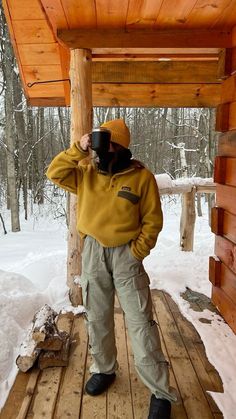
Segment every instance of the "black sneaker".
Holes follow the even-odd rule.
[[[112,384],[116,377],[116,373],[109,374],[99,373],[95,373],[97,374],[93,374],[86,384],[85,389],[88,394],[92,396],[100,395],[101,394],[105,391],[106,391],[108,387]]]
[[[171,415],[171,402],[165,399],[156,398],[154,394],[151,397],[150,403],[150,407],[149,412],[148,419],[170,419]]]

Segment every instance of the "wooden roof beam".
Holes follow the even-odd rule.
[[[116,83],[93,83],[92,87],[93,99],[93,106],[114,107],[118,106],[135,107],[216,107],[220,100],[220,94],[221,84],[202,84],[198,83],[184,84],[140,84],[134,83],[130,84]],[[63,106],[63,102],[65,103],[64,97],[56,99],[48,97],[48,91],[45,90],[45,97],[37,97],[37,91],[34,97],[29,98],[29,103],[33,106]]]
[[[57,34],[58,40],[71,49],[84,48],[163,48],[222,48],[231,47],[232,43],[231,31],[215,30],[171,30],[167,31],[153,30],[134,30],[127,31],[115,29],[105,29],[101,30],[97,29],[58,29]]]
[[[221,81],[217,78],[218,62],[179,62],[172,61],[162,62],[110,62],[92,62],[92,79],[93,83],[216,83]],[[43,65],[37,67],[26,65],[23,69],[27,83],[41,82],[52,79],[65,79],[69,77],[69,73],[68,69],[62,74],[60,65],[51,66]],[[66,70],[66,60],[64,60],[63,68]],[[31,89],[35,89],[35,84]],[[46,82],[45,88],[48,87]]]

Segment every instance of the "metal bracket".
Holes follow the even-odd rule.
[[[27,86],[30,88],[37,84],[55,83],[56,82],[69,81],[70,83],[70,79],[68,77],[67,79],[51,80],[42,81],[38,81],[31,83],[27,83]]]

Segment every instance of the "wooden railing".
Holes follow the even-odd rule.
[[[156,179],[159,189],[160,195],[182,194],[182,206],[180,222],[180,246],[183,251],[193,251],[194,236],[194,232],[196,216],[196,194],[201,193],[215,193],[216,185],[211,178],[206,179],[202,178],[181,178],[176,180],[172,180],[169,175],[165,174],[156,175]]]

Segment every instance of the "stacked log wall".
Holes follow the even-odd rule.
[[[216,234],[215,243],[215,253],[216,257],[210,257],[209,268],[209,278],[212,283],[212,301],[217,307],[224,318],[231,328],[236,334],[236,27],[232,34],[232,48],[228,50],[225,56],[225,60],[223,72],[221,76],[224,80],[222,84],[221,104],[218,107],[217,112],[216,129],[221,132],[219,139],[218,150],[218,155],[215,160],[214,180],[216,183],[216,206],[212,211],[212,231]]]

